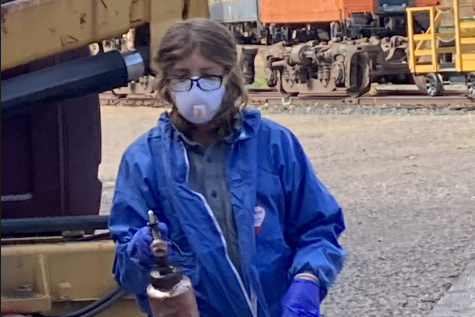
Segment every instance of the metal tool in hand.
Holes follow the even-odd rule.
[[[163,263],[167,257],[168,249],[168,244],[163,236],[159,226],[159,222],[153,211],[149,209],[148,213],[149,219],[148,225],[151,229],[153,238],[153,241],[151,245],[152,252],[156,258],[162,258]]]
[[[170,263],[168,256],[168,244],[160,231],[159,222],[153,211],[149,210],[148,214],[149,216],[149,221],[148,225],[151,229],[154,240],[151,245],[152,252],[155,258],[154,264],[150,273],[152,284],[156,289],[166,290],[170,289],[181,281],[182,277],[180,268]]]
[[[162,235],[159,226],[159,222],[157,218],[152,210],[150,210],[148,211],[149,221],[147,225],[151,228],[152,232],[152,237],[153,235],[154,240],[161,239],[162,239]]]

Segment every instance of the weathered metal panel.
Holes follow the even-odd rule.
[[[1,23],[2,33],[1,38],[2,44],[1,53],[2,57],[1,66],[2,70],[14,67],[58,53],[81,47],[90,43],[123,34],[130,28],[146,23],[149,18],[143,9],[144,1],[138,1],[133,5],[132,0],[110,1],[80,0],[38,0],[34,1],[16,1],[1,5]],[[28,28],[24,26],[28,21]]]
[[[379,0],[377,1],[380,6],[386,5],[389,6],[403,6],[403,4],[408,4],[408,0]]]
[[[41,313],[54,316],[63,314],[83,307],[91,301],[97,300],[118,286],[111,273],[111,269],[114,259],[115,246],[113,241],[99,241],[97,242],[82,242],[62,243],[2,245],[1,262],[1,310],[2,314],[15,313],[21,314],[34,313]],[[122,299],[111,307],[97,316],[103,317],[113,317],[145,316],[139,309],[133,298],[127,297]]]
[[[104,0],[100,1],[92,0],[25,0],[2,4],[1,9],[1,39],[2,43],[1,54],[1,70],[11,68],[58,53],[67,51],[112,37],[120,36],[130,29],[149,23],[152,50],[158,45],[166,29],[172,24],[182,19],[184,14],[188,17],[209,17],[208,0],[195,0],[189,1],[185,11],[185,0]],[[29,27],[24,27],[27,20]]]
[[[273,0],[261,0],[261,18],[263,23],[311,23],[339,21],[343,18],[347,18],[353,13],[358,13],[373,12],[374,8],[374,0],[362,0],[358,1],[350,0],[294,0],[291,2],[281,0],[277,1]]]
[[[244,22],[250,22],[258,20],[258,11],[257,0],[242,0],[238,1],[210,1],[209,4],[210,14],[210,18],[215,21],[223,23]]]
[[[419,7],[424,7],[429,6],[440,5],[441,1],[437,0],[411,0],[410,5],[410,6]]]
[[[339,1],[331,0],[294,0],[291,2],[280,0],[261,0],[261,20],[265,23],[300,23],[323,22],[340,21],[340,5]]]
[[[100,111],[99,96],[93,95],[33,109],[27,114],[2,119],[1,172],[2,183],[1,198],[2,218],[16,218],[99,214],[101,191],[101,184],[97,177],[101,156]],[[89,47],[84,48],[57,55],[2,72],[2,79],[4,79],[89,55]]]
[[[265,23],[311,23],[339,21],[343,18],[348,19],[351,14],[359,13],[393,11],[399,11],[404,12],[405,7],[403,4],[411,6],[427,6],[439,4],[439,0],[338,0],[294,0],[290,2],[282,0],[261,0],[261,20]],[[474,0],[464,0],[468,2]]]
[[[459,0],[460,14],[460,18],[463,19],[474,19],[475,17],[475,0]]]
[[[351,14],[360,13],[375,12],[374,1],[372,0],[362,0],[358,1],[350,0],[343,0],[343,13],[344,11],[345,18],[350,18]]]

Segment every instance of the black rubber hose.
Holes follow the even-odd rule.
[[[62,315],[56,316],[54,317],[91,317],[95,316],[99,314],[110,307],[119,300],[128,294],[128,293],[123,290],[119,286],[112,291],[96,301],[76,311]],[[53,317],[51,316],[47,316],[39,314],[33,314],[34,317]]]
[[[104,303],[101,305],[91,310],[85,314],[81,315],[73,316],[76,317],[91,317],[95,316],[99,314],[110,307],[114,304],[119,300],[128,294],[122,291],[121,291],[109,300]]]
[[[110,231],[102,233],[96,234],[95,234],[79,238],[73,239],[72,238],[71,242],[82,242],[98,240],[108,238],[110,238]]]
[[[144,74],[143,70],[149,64],[148,48],[138,48],[134,51],[122,54],[116,50],[78,59],[14,77],[1,81],[1,111],[2,117],[29,111],[32,107],[50,104],[86,95],[100,93],[127,85],[129,80],[136,79]]]
[[[79,310],[63,315],[57,317],[82,317],[91,312],[107,304],[107,308],[108,307],[122,297],[127,294],[122,290],[120,286],[119,286],[112,291],[96,301],[84,307]]]
[[[8,219],[1,219],[1,237],[28,236],[46,234],[60,234],[65,231],[73,231],[77,230],[86,231],[93,231],[101,229],[108,229],[109,216],[93,215],[89,216],[75,216],[53,217],[30,218]]]
[[[1,81],[2,96],[1,97],[1,108],[2,116],[26,111],[30,108],[42,104],[50,104],[54,102],[77,97],[96,93],[127,85],[127,69],[123,58],[119,51],[112,51],[110,52],[82,58],[72,61],[32,72]]]
[[[119,287],[107,294],[103,297],[84,307],[76,311],[63,315],[57,316],[60,317],[70,317],[81,316],[98,307],[102,305],[108,301],[121,291]]]

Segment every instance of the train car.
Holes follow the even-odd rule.
[[[411,8],[407,9],[408,23],[408,65],[420,90],[424,91],[430,96],[444,95],[444,85],[453,82],[465,81],[469,98],[475,98],[475,0],[452,0],[452,7],[435,7]],[[429,17],[430,27],[427,32],[421,34],[414,31],[414,15],[422,13]]]
[[[235,36],[239,43],[248,44],[258,43],[262,37],[261,33],[262,29],[260,22],[258,1],[254,0],[209,0],[210,18],[227,26],[229,29]]]
[[[243,0],[239,1],[219,0],[209,0],[210,18],[224,24],[234,33],[239,44],[265,44],[270,45],[281,42],[285,45],[292,45],[313,40],[322,41],[327,41],[338,38],[355,39],[373,36],[386,37],[398,35],[406,36],[406,15],[405,11],[407,7],[418,7],[438,5],[440,0],[361,0],[357,1],[349,0],[294,0],[290,1],[282,0]],[[425,31],[429,25],[428,17],[415,15],[415,27]]]
[[[285,98],[301,93],[320,94],[345,94],[356,98],[368,92],[372,83],[416,84],[419,88],[432,96],[441,95],[443,91],[443,85],[456,76],[466,81],[469,95],[473,95],[475,84],[475,20],[460,17],[460,13],[466,14],[475,7],[472,0],[470,5],[467,0],[462,6],[457,0],[453,0],[452,6],[446,7],[440,6],[412,7],[408,8],[408,36],[377,37],[373,36],[355,40],[336,38],[327,41],[314,41],[286,46],[280,44],[269,47],[264,54],[268,86],[277,88]],[[425,31],[417,22],[420,17],[426,19],[429,23]],[[444,18],[449,20],[448,25],[443,23]],[[454,20],[450,29],[450,19]]]

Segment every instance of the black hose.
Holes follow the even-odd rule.
[[[114,304],[119,300],[128,294],[128,293],[123,290],[119,286],[103,297],[88,305],[76,311],[62,315],[56,316],[54,317],[91,317],[95,316],[99,314],[110,307]],[[40,314],[33,314],[34,317],[53,317],[51,316],[47,316]]]
[[[71,240],[71,242],[82,242],[98,240],[111,237],[110,236],[110,231],[102,233],[96,234],[95,234],[87,236],[74,239]]]
[[[57,317],[74,317],[95,316],[93,315],[88,315],[92,312],[97,311],[102,312],[105,308],[109,307],[118,300],[127,294],[127,293],[122,290],[120,286],[119,286],[103,297],[88,305],[74,312],[63,315]]]
[[[118,287],[114,289],[114,290],[107,294],[103,297],[84,307],[76,311],[63,315],[57,316],[60,317],[70,317],[81,316],[86,313],[94,309],[108,301],[121,291],[120,287]]]
[[[99,314],[110,307],[119,300],[126,295],[128,294],[123,291],[121,291],[109,300],[101,305],[91,310],[85,314],[83,315],[78,315],[74,317],[91,317],[95,316]]]
[[[34,107],[50,104],[86,95],[100,93],[127,85],[129,81],[136,80],[143,75],[149,60],[149,48],[137,47],[135,51],[122,53],[116,50],[82,58],[24,74],[1,81],[1,113],[2,117],[30,111]]]
[[[85,216],[72,216],[50,217],[26,218],[1,219],[1,237],[30,236],[52,234],[60,234],[65,231],[93,231],[97,230],[108,229],[109,216],[99,215],[89,215]]]
[[[128,74],[126,65],[122,56],[119,51],[112,51],[110,52],[81,58],[68,62],[56,65],[24,74],[1,81],[2,96],[1,97],[1,115],[15,115],[15,114],[28,111],[35,106],[43,104],[50,104],[55,102],[100,92],[127,85]]]

